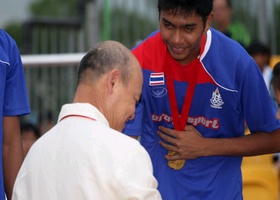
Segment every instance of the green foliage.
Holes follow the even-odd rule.
[[[10,23],[6,26],[4,28],[5,31],[15,40],[17,44],[19,49],[21,49],[22,48],[23,40],[22,27],[20,23],[14,22],[15,23]]]
[[[245,26],[249,32],[251,37],[251,41],[257,40],[258,38],[258,25],[257,16],[252,14],[252,13],[248,11],[248,9],[240,4],[236,4],[236,6],[234,9],[233,16],[233,20],[241,23],[245,25]]]
[[[37,17],[40,16],[63,17],[68,17],[75,16],[76,13],[77,15],[77,0],[41,0],[33,3],[30,8],[32,15]]]

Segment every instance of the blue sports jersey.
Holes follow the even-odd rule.
[[[149,153],[154,167],[154,174],[159,183],[159,190],[164,200],[242,200],[242,177],[240,168],[242,157],[226,156],[216,156],[202,157],[191,160],[187,160],[183,168],[179,170],[174,170],[167,165],[167,161],[164,157],[168,151],[159,145],[160,138],[157,134],[159,126],[174,128],[172,124],[172,117],[169,102],[164,67],[170,67],[174,76],[175,93],[179,112],[182,109],[188,83],[191,76],[190,69],[195,67],[199,68],[195,89],[188,117],[187,124],[192,125],[206,138],[228,138],[244,136],[244,119],[252,133],[259,131],[270,132],[280,127],[279,123],[276,119],[276,113],[271,101],[261,73],[254,61],[240,45],[214,29],[210,29],[207,33],[207,38],[201,47],[202,51],[197,65],[193,66],[191,62],[188,66],[182,66],[171,57],[158,31],[153,33],[139,45],[134,48],[133,52],[138,59],[142,67],[144,80],[141,100],[137,106],[135,119],[128,123],[124,131],[127,135],[136,136],[141,136],[141,143]]]
[[[23,68],[21,58],[17,46],[15,42],[5,31],[0,29],[0,143],[2,146],[3,129],[2,125],[3,116],[15,116],[22,115],[30,113],[30,110],[28,101],[25,81]],[[2,148],[1,145],[0,152],[0,200],[5,200],[5,196],[3,178]]]

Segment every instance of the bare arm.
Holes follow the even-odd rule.
[[[252,156],[264,154],[275,153],[280,151],[280,129],[278,129],[271,133],[266,133],[260,132],[243,136],[243,137],[219,139],[209,139],[208,146],[214,146],[211,151],[208,152],[209,155],[214,154],[212,155],[217,155],[242,156]]]
[[[19,119],[18,117],[3,117],[3,149],[3,161],[4,177],[4,181],[6,194],[8,199],[11,199],[12,192],[15,180],[18,172],[23,161],[23,152],[21,138]]]
[[[199,132],[192,126],[186,126],[185,131],[176,131],[171,129],[160,127],[159,136],[170,144],[160,141],[161,145],[168,150],[178,152],[178,154],[173,156],[166,156],[167,160],[188,159],[192,159],[197,158],[203,156],[251,156],[271,153],[280,152],[280,128],[271,133],[262,133],[262,132],[246,135],[241,137],[231,138],[203,138]]]

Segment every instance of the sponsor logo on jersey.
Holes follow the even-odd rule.
[[[208,119],[202,116],[198,116],[200,117],[189,117],[188,119],[188,123],[194,126],[202,125],[203,126],[207,128],[215,129],[215,130],[220,128],[220,126],[218,120],[219,119]],[[172,122],[172,117],[166,114],[159,115],[152,114],[152,121],[155,122],[159,122],[164,121],[168,123]]]
[[[162,72],[158,72],[160,73],[151,73],[150,76],[149,85],[152,86],[160,86],[165,84],[164,77],[164,73]]]
[[[166,95],[167,93],[167,89],[163,87],[155,87],[154,89],[154,87],[150,89],[150,92],[153,97],[160,98]]]
[[[152,114],[152,121],[157,122],[161,122],[163,120],[169,123],[172,122],[172,117],[166,114],[161,114],[163,115],[158,116],[154,114]]]
[[[193,126],[202,125],[207,128],[218,129],[220,126],[218,122],[218,119],[208,119],[202,116],[198,117],[189,117],[188,119],[188,123],[192,124]]]
[[[224,103],[221,96],[219,92],[219,90],[217,87],[216,89],[212,94],[212,98],[210,99],[211,105],[212,108],[221,109],[222,109],[222,106]]]

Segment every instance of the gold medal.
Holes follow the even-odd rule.
[[[183,167],[185,163],[185,159],[181,159],[181,160],[168,161],[168,165],[169,167],[174,169],[175,170],[179,170]],[[170,151],[169,150],[168,155],[174,155],[177,153],[174,151]]]

